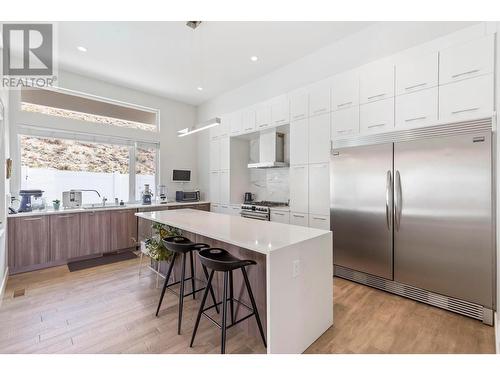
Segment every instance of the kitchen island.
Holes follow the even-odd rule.
[[[186,209],[171,211],[159,211],[135,213],[140,218],[181,229],[183,235],[194,241],[207,243],[211,246],[224,248],[238,257],[256,260],[257,265],[248,267],[249,276],[266,332],[268,353],[301,353],[326,331],[333,323],[333,293],[332,279],[333,271],[332,248],[332,232],[323,230],[286,224],[257,220],[222,214]],[[233,329],[245,329],[249,335],[258,335],[255,319],[249,319],[243,328],[236,327]],[[235,298],[245,301],[246,297],[242,291],[240,278],[235,279]],[[216,295],[220,296],[220,280],[215,280]],[[196,272],[197,277],[202,278],[199,265]]]

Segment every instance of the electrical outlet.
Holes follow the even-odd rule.
[[[294,260],[292,264],[293,264],[292,277],[295,278],[299,276],[300,274],[300,260]]]

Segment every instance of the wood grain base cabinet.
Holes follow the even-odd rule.
[[[131,209],[129,210],[122,210],[110,212],[110,226],[111,246],[110,251],[114,251],[126,249],[137,246],[137,219],[135,215],[136,209]]]
[[[8,236],[9,256],[9,268],[16,269],[49,262],[50,258],[49,229],[49,217],[45,216],[30,216],[28,217],[13,218],[9,220]]]
[[[76,213],[72,214],[53,215],[49,216],[50,226],[50,261],[65,261],[63,260],[74,258],[79,256],[80,240],[80,214]]]
[[[100,254],[109,252],[111,248],[110,237],[110,212],[95,211],[93,212],[84,213],[80,214],[80,239],[79,256],[86,256],[94,254]]]

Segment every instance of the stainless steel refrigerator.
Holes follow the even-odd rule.
[[[455,134],[451,131],[410,137],[403,132],[391,142],[364,146],[336,148],[332,151],[331,170],[331,224],[333,233],[335,273],[340,276],[476,318],[491,324],[494,305],[494,232],[492,146],[491,130],[474,131]]]

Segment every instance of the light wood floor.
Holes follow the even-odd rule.
[[[3,302],[0,308],[0,353],[220,353],[220,331],[205,319],[202,319],[194,348],[188,347],[199,299],[186,299],[182,335],[176,335],[177,313],[177,297],[167,292],[159,319],[154,314],[160,290],[155,288],[155,276],[145,267],[141,278],[137,275],[138,259],[86,270],[70,273],[65,266],[13,276],[9,278]],[[494,329],[477,321],[341,279],[334,279],[334,325],[305,352],[310,353],[494,353]],[[265,349],[260,341],[246,335],[234,328],[228,331],[227,353],[264,353]],[[14,298],[23,290],[25,294]]]

